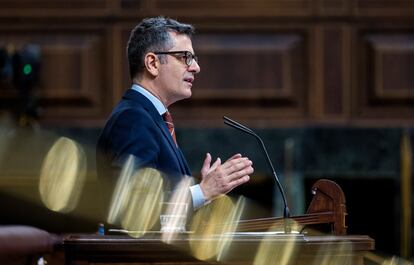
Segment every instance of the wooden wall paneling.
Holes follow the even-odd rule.
[[[120,61],[123,54],[124,47],[121,47],[121,43],[120,28],[119,24],[115,23],[107,27],[106,31],[107,33],[107,44],[105,52],[105,59],[106,61],[104,67],[105,75],[104,73],[105,78],[103,79],[106,85],[107,89],[101,89],[100,94],[102,103],[104,107],[100,117],[100,125],[102,125],[104,120],[108,117],[114,106],[121,96],[121,95],[117,88],[121,87],[122,73],[123,69]]]
[[[0,37],[4,43],[13,45],[17,48],[29,43],[39,45],[41,50],[42,58],[40,76],[40,83],[35,90],[41,109],[41,120],[61,120],[66,122],[70,119],[97,118],[101,116],[105,105],[102,94],[107,90],[106,73],[105,74],[107,40],[106,31],[98,28],[70,27],[49,29],[45,27],[27,26],[12,28],[0,28]]]
[[[309,66],[309,82],[307,87],[308,91],[308,95],[309,108],[308,117],[313,120],[320,120],[323,118],[324,102],[323,100],[324,96],[324,73],[323,48],[322,48],[324,44],[323,39],[323,25],[318,24],[312,27],[311,41],[309,41],[309,57],[310,61]]]
[[[348,103],[348,95],[350,88],[350,80],[351,78],[349,68],[350,49],[349,44],[349,35],[347,32],[346,27],[340,25],[336,26],[331,24],[332,25],[324,27],[323,32],[323,42],[324,44],[322,50],[324,51],[323,58],[324,65],[323,69],[324,81],[324,109],[323,111],[326,118],[335,118],[344,119],[346,115]]]
[[[351,34],[349,25],[340,23],[330,24],[319,23],[314,26],[311,34],[313,37],[309,45],[310,52],[309,77],[310,81],[307,87],[309,91],[308,95],[309,107],[309,117],[312,121],[334,123],[346,121],[350,116],[350,112],[351,74]]]
[[[87,33],[84,35],[61,36],[62,43],[53,42],[45,44],[42,48],[44,49],[44,64],[41,78],[43,82],[40,90],[40,96],[43,102],[44,115],[51,118],[66,117],[86,116],[92,117],[100,114],[102,110],[102,103],[100,95],[104,86],[104,80],[102,80],[106,58],[103,50],[105,40],[104,36],[99,33]]]
[[[117,41],[121,45],[120,48],[119,58],[118,62],[122,68],[120,87],[117,88],[117,89],[118,101],[123,94],[124,94],[125,90],[129,88],[131,86],[132,82],[130,77],[128,61],[126,51],[127,44],[131,30],[136,26],[136,24],[125,23],[120,27],[119,34],[120,39]]]
[[[201,119],[208,120],[220,118],[226,113],[230,113],[239,118],[244,119],[260,116],[268,118],[296,117],[302,119],[306,112],[305,87],[307,76],[306,61],[306,36],[304,32],[286,30],[281,32],[253,33],[237,33],[233,32],[219,33],[200,33],[195,36],[193,43],[200,61],[201,73],[197,75],[193,90],[193,95],[191,100],[177,104],[175,117],[181,121]]]
[[[195,48],[201,59],[202,72],[196,79],[193,99],[177,104],[178,122],[192,122],[198,114],[210,121],[230,111],[240,118],[255,120],[260,116],[277,124],[305,122],[357,122],[369,119],[386,122],[391,119],[413,121],[413,82],[407,71],[413,67],[412,43],[414,4],[410,1],[392,0],[263,0],[259,1],[241,0],[226,1],[216,0],[92,0],[88,1],[42,0],[2,0],[0,4],[0,41],[22,43],[35,40],[41,45],[44,56],[44,70],[39,95],[42,103],[44,118],[51,121],[72,119],[81,122],[85,119],[104,119],[112,107],[130,85],[125,49],[130,30],[145,16],[166,15],[195,25],[198,33],[195,39]],[[13,88],[2,83],[0,99],[2,106],[12,105],[17,93]],[[263,70],[256,68],[259,62]]]
[[[110,102],[111,107],[115,106],[116,103],[120,100],[126,89],[131,83],[129,76],[128,64],[126,58],[126,49],[127,41],[129,34],[128,29],[127,31],[128,26],[125,26],[121,23],[117,23],[119,24],[114,25],[111,37],[112,44],[112,48],[110,56],[112,60],[111,70],[111,74],[113,78],[111,89],[112,93],[111,97]]]
[[[414,100],[414,76],[412,73],[412,69],[414,69],[414,30],[412,33],[408,34],[392,36],[370,36],[366,39],[371,43],[374,54],[374,88],[374,98],[381,100],[390,100],[394,99],[399,100]]]
[[[357,65],[358,69],[356,78],[360,79],[357,90],[358,109],[356,113],[362,118],[403,119],[414,120],[414,80],[411,70],[414,66],[414,29],[401,28],[387,29],[382,29],[370,29],[360,30],[358,35],[359,41],[359,52],[361,56]]]
[[[360,30],[356,27],[352,27],[350,37],[351,41],[351,83],[349,111],[350,113],[350,120],[354,121],[356,117],[360,116],[361,112],[362,112],[361,108],[363,100],[360,98],[364,93],[359,92],[359,88],[365,86],[365,82],[364,78],[367,74],[367,70],[365,66],[367,65],[366,50],[362,49],[363,45],[361,39],[361,34]]]
[[[264,0],[260,1],[242,0],[228,0],[224,1],[220,0],[212,0],[208,1],[202,0],[153,0],[153,12],[170,16],[180,16],[193,17],[202,16],[215,17],[219,16],[230,17],[244,16],[257,17],[257,16],[261,17],[265,16],[269,17],[278,16],[284,17],[291,16],[305,16],[313,13],[312,0]]]
[[[90,0],[86,1],[82,0],[73,0],[69,1],[65,0],[17,0],[19,1],[11,0],[2,0],[0,3],[0,17],[11,17],[15,16],[36,17],[44,18],[53,17],[90,17],[107,15],[111,12],[112,0]]]
[[[380,16],[389,17],[412,17],[414,14],[414,1],[398,0],[384,0],[380,1],[374,0],[355,0],[354,9],[354,14],[358,16],[367,17],[376,17]]]
[[[317,14],[324,16],[341,16],[350,15],[351,13],[351,1],[349,0],[318,0],[317,2],[316,0],[317,6]]]
[[[353,56],[355,50],[354,49],[352,38],[352,26],[348,24],[342,26],[343,33],[342,52],[343,73],[342,73],[344,78],[343,81],[343,106],[342,113],[344,121],[348,121],[351,119],[352,99],[352,92],[353,80],[354,76],[352,70],[356,61]]]
[[[118,4],[117,4],[122,16],[125,17],[132,17],[136,19],[137,19],[137,24],[140,20],[139,17],[148,17],[152,15],[151,8],[151,4],[152,0],[115,0],[113,1],[117,1]],[[161,14],[153,14],[156,15],[163,15]]]

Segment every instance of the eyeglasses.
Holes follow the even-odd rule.
[[[173,55],[177,54],[179,56],[177,57],[185,58],[185,62],[187,66],[190,66],[193,62],[193,60],[197,62],[198,64],[198,57],[189,51],[170,51],[166,52],[154,52],[154,54],[160,55],[164,54],[169,55]]]

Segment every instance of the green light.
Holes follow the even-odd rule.
[[[29,75],[32,71],[32,66],[29,64],[25,64],[23,68],[23,72],[25,75]]]

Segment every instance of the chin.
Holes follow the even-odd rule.
[[[191,97],[192,93],[191,92],[189,93],[185,93],[184,95],[184,93],[177,97],[177,100],[173,101],[176,102],[182,100],[187,99]]]
[[[192,96],[192,92],[191,89],[189,89],[184,92],[186,93],[183,93],[183,97],[186,98],[190,98]]]

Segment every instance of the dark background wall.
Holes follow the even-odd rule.
[[[203,71],[196,78],[192,99],[179,102],[173,108],[180,144],[196,175],[206,151],[223,158],[239,151],[254,159],[256,172],[249,186],[239,188],[233,193],[247,195],[264,208],[254,215],[281,215],[279,195],[255,140],[223,126],[221,116],[227,115],[257,130],[264,138],[279,175],[288,190],[293,212],[299,214],[305,211],[310,200],[309,189],[318,178],[331,178],[341,185],[347,198],[349,233],[368,234],[376,239],[378,251],[400,255],[402,234],[399,227],[402,219],[400,145],[404,131],[413,141],[414,111],[414,80],[411,70],[414,65],[414,5],[411,1],[331,0],[200,1],[188,0],[108,0],[104,1],[4,0],[0,2],[0,46],[10,54],[23,48],[25,44],[36,44],[41,50],[41,65],[38,82],[26,90],[37,115],[18,116],[28,106],[22,103],[22,93],[2,71],[0,85],[0,108],[3,126],[0,132],[0,180],[2,208],[0,222],[5,223],[30,223],[55,232],[95,230],[97,220],[93,219],[97,210],[91,202],[95,195],[94,146],[99,131],[111,109],[130,84],[125,56],[126,41],[133,26],[146,16],[164,15],[194,24],[198,30],[193,42]],[[88,160],[88,179],[85,192],[78,208],[71,214],[56,214],[44,208],[35,189],[42,161],[53,142],[61,135],[75,139],[85,148]]]

